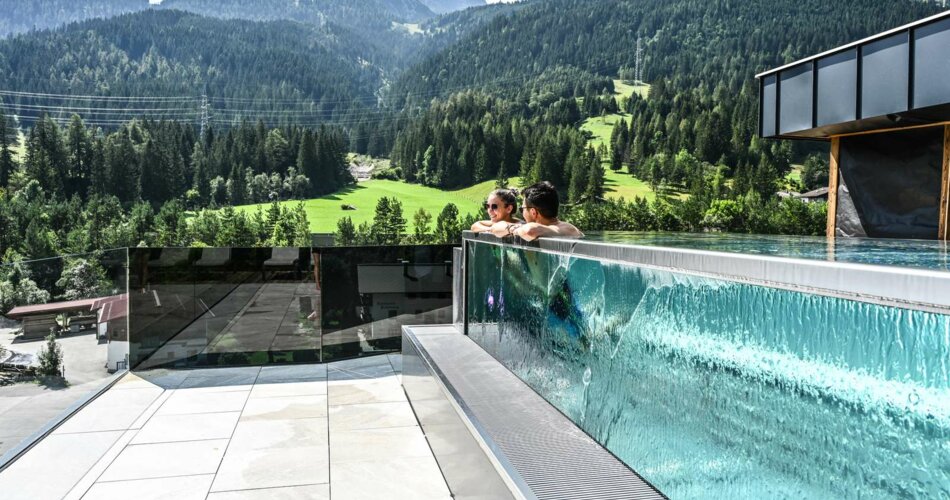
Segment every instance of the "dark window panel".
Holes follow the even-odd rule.
[[[908,34],[905,32],[865,45],[862,50],[862,63],[861,118],[868,118],[906,111],[907,107],[909,64]]]
[[[812,128],[813,78],[812,64],[808,62],[781,72],[780,76],[781,80],[780,111],[780,133],[790,133]]]
[[[915,30],[914,81],[914,108],[920,108],[936,105],[950,103],[950,18],[942,21],[921,27]]]
[[[776,103],[777,83],[775,75],[770,75],[763,78],[761,125],[761,134],[764,138],[776,135],[775,125],[776,111]]]
[[[856,120],[857,62],[857,54],[855,49],[823,58],[818,61],[817,125],[822,126]]]

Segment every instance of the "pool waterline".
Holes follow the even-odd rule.
[[[861,264],[918,268],[950,272],[950,255],[947,242],[935,240],[913,240],[870,238],[829,238],[821,236],[760,235],[721,233],[678,233],[606,231],[587,233],[582,241],[629,246],[633,245],[687,249],[779,257]]]

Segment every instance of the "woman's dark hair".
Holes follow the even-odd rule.
[[[499,198],[507,205],[517,208],[517,191],[513,189],[507,189],[503,188],[501,189],[497,189],[493,191],[489,194],[489,198],[493,195]]]
[[[543,181],[527,187],[523,190],[525,207],[534,208],[545,218],[550,218],[557,217],[559,210],[559,202],[557,190],[549,181]]]

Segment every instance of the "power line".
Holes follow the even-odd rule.
[[[197,121],[203,130],[212,122],[227,124],[246,121],[284,122],[289,121],[298,126],[316,126],[327,125],[345,127],[363,124],[370,120],[397,112],[394,108],[377,107],[366,109],[323,109],[331,103],[350,104],[360,101],[356,98],[335,101],[318,99],[280,98],[271,99],[224,97],[212,97],[204,93],[200,97],[104,96],[62,94],[0,90],[0,96],[19,99],[55,101],[85,101],[88,106],[69,106],[49,104],[27,104],[16,102],[5,104],[0,97],[0,106],[18,111],[26,111],[30,114],[14,113],[19,119],[36,121],[45,115],[61,122],[71,118],[50,115],[66,113],[85,115],[84,122],[94,125],[108,125],[121,124],[136,119],[179,121]],[[403,98],[431,98],[465,90],[520,85],[541,75],[521,75],[452,87],[406,93]],[[113,104],[149,104],[166,107],[120,108]],[[611,65],[583,70],[593,74],[618,67]],[[642,71],[640,63],[641,52],[638,46],[636,76],[640,76]],[[258,104],[252,107],[228,107],[227,103],[241,103]],[[269,104],[284,104],[283,109],[259,109]],[[322,109],[285,109],[294,106],[312,108],[318,105]],[[215,108],[211,102],[224,103],[223,107]],[[96,106],[97,101],[109,106]],[[167,106],[181,103],[177,108]],[[379,104],[380,97],[373,99]]]

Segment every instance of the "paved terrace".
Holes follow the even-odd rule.
[[[68,498],[73,499],[158,498],[223,500],[228,499],[449,499],[450,493],[400,384],[401,356],[383,355],[320,365],[277,366],[176,371],[156,370],[128,375],[45,438],[0,475],[0,498],[7,500]]]

